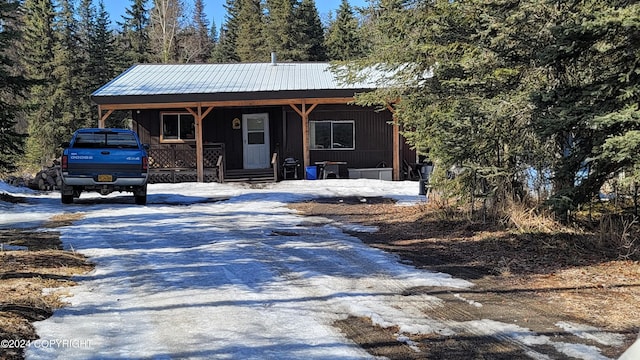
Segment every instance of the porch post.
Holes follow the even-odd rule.
[[[108,110],[106,114],[103,115],[102,110],[102,108],[99,104],[98,107],[99,118],[98,123],[98,128],[105,128],[105,124],[106,120],[114,111],[113,109]]]
[[[304,102],[302,105],[302,129],[303,151],[303,172],[306,167],[310,165],[310,157],[309,134],[309,118],[308,114],[306,110],[306,105]]]
[[[204,182],[204,173],[203,150],[202,122],[203,117],[202,114],[202,108],[200,104],[198,106],[198,112],[196,118],[196,160],[197,182]]]
[[[310,106],[307,111],[306,102],[303,101],[301,109],[298,108],[296,104],[291,103],[289,104],[291,108],[295,110],[301,117],[302,121],[302,127],[303,149],[303,164],[305,168],[310,165],[310,156],[309,133],[309,115],[315,108],[319,104],[315,103]]]
[[[187,107],[186,110],[194,116],[195,122],[195,129],[196,151],[196,166],[197,182],[204,182],[204,165],[203,146],[203,142],[202,123],[204,118],[213,110],[213,106],[207,108],[203,114],[202,109],[202,104],[198,104],[197,112],[192,109]]]
[[[399,124],[397,118],[395,114],[395,109],[389,104],[387,104],[387,109],[392,113],[393,125],[393,165],[392,176],[394,181],[398,181],[401,180],[401,170],[400,147],[400,135]]]

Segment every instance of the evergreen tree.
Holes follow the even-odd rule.
[[[538,112],[534,123],[541,137],[555,142],[556,160],[553,164],[556,204],[564,205],[560,210],[586,203],[596,196],[604,182],[620,171],[625,169],[630,181],[639,181],[640,158],[637,154],[640,149],[640,112],[638,106],[640,99],[640,72],[637,65],[640,61],[640,3],[624,1],[599,1],[594,0],[578,3],[556,4],[554,17],[550,19],[549,33],[552,38],[540,52],[540,66],[547,71],[549,80],[544,88],[533,96]]]
[[[396,118],[403,127],[405,136],[418,150],[425,152],[442,172],[454,166],[461,169],[453,182],[447,183],[457,195],[473,204],[480,197],[489,208],[499,211],[511,200],[524,197],[525,171],[532,166],[530,161],[537,145],[536,138],[529,126],[531,119],[530,92],[537,81],[535,73],[529,66],[531,51],[519,37],[525,38],[541,31],[543,24],[529,23],[518,6],[506,7],[479,1],[457,2],[443,1],[416,3],[398,0],[382,0],[373,10],[370,19],[375,25],[371,33],[374,48],[367,61],[363,61],[358,70],[374,68],[390,77],[390,82],[381,79],[379,92],[361,97],[361,103],[382,105],[389,101],[402,99],[394,105]]]
[[[299,33],[300,38],[297,39],[297,43],[302,47],[303,55],[299,60],[306,61],[327,61],[326,49],[324,45],[324,30],[314,0],[302,0],[297,10],[295,18],[300,19],[299,24],[300,28]]]
[[[211,51],[208,57],[209,61],[212,62],[218,62],[216,55],[218,52],[219,39],[218,30],[216,26],[216,24],[215,19],[212,19],[209,36],[210,43],[210,47]]]
[[[240,61],[237,51],[238,27],[238,18],[240,10],[241,2],[240,0],[226,0],[226,4],[224,6],[226,10],[225,23],[221,28],[218,43],[212,56],[212,61],[220,63],[232,62],[236,62]]]
[[[116,37],[112,29],[110,17],[105,8],[103,0],[99,0],[98,5],[97,16],[93,33],[93,37],[90,60],[89,62],[92,76],[90,93],[114,78],[121,70],[118,65],[122,62],[119,53],[116,48]]]
[[[299,41],[303,38],[299,33],[302,23],[300,18],[296,16],[297,0],[266,0],[267,19],[266,28],[266,33],[269,45],[269,50],[277,53],[278,58],[284,61],[299,61],[305,57],[305,53]]]
[[[19,1],[0,0],[0,174],[15,170],[17,161],[23,150],[24,136],[16,131],[16,126],[19,109],[18,102],[27,84],[23,76],[14,73],[14,61],[9,54],[8,50],[14,47],[20,35],[18,28],[18,21],[17,16],[19,5]]]
[[[327,54],[330,60],[353,60],[364,56],[363,45],[359,30],[359,26],[353,10],[347,0],[342,0],[341,4],[337,13],[337,18],[330,23],[326,36],[325,43]]]
[[[240,5],[237,20],[238,29],[236,43],[236,52],[241,62],[262,62],[267,61],[270,57],[266,38],[263,31],[264,27],[264,17],[260,0],[239,0]]]
[[[19,45],[20,57],[25,76],[31,83],[25,103],[25,111],[27,115],[29,137],[27,141],[26,156],[27,162],[34,165],[42,164],[54,157],[55,151],[58,144],[51,135],[58,133],[51,122],[57,115],[50,106],[49,97],[53,93],[54,49],[55,40],[54,23],[55,14],[52,2],[48,0],[25,0],[22,6],[22,22],[24,27]]]
[[[531,184],[530,169],[537,169],[537,174],[550,173],[554,184],[552,203],[560,212],[589,201],[598,191],[604,182],[623,169],[632,175],[632,181],[638,179],[640,141],[638,73],[640,5],[622,0],[611,2],[595,0],[573,3],[522,1],[509,5],[480,1],[452,2],[448,1],[418,2],[395,0],[380,0],[370,9],[368,29],[374,44],[373,54],[343,75],[346,80],[356,79],[364,70],[373,67],[392,78],[390,83],[382,81],[379,91],[357,97],[360,104],[384,104],[391,99],[402,99],[394,105],[396,117],[404,127],[404,135],[416,147],[424,151],[445,170],[454,165],[465,169],[451,184],[457,187],[457,194],[472,200],[478,196],[503,204],[510,199],[522,199],[528,192],[523,189]]]
[[[56,146],[69,139],[72,133],[79,128],[91,125],[90,118],[90,107],[88,95],[85,91],[85,84],[90,80],[85,71],[85,60],[82,56],[80,40],[78,36],[78,23],[75,17],[75,10],[71,0],[61,0],[62,8],[56,25],[58,40],[54,47],[54,63],[55,67],[52,76],[53,82],[51,87],[54,91],[50,94],[46,106],[52,109],[53,118],[47,119],[53,126],[53,132],[49,136]]]
[[[123,52],[123,58],[124,62],[123,67],[128,67],[137,63],[145,63],[149,61],[150,57],[149,52],[149,32],[148,34],[149,18],[148,11],[146,7],[147,0],[132,0],[131,8],[127,8],[123,17],[123,22],[119,24],[122,28],[119,40],[120,44],[116,47]]]

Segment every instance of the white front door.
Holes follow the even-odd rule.
[[[262,169],[270,167],[269,119],[267,113],[261,113],[257,114],[243,114],[243,155],[244,169]]]

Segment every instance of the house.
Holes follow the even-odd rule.
[[[99,106],[100,126],[104,127],[105,121],[115,110],[130,110],[134,127],[143,142],[150,144],[149,159],[152,182],[188,181],[225,181],[235,177],[247,180],[264,178],[279,180],[286,176],[283,167],[285,159],[295,158],[301,166],[290,176],[299,178],[316,173],[317,177],[348,177],[372,177],[400,180],[402,176],[402,164],[414,162],[415,154],[405,144],[393,119],[392,107],[386,110],[353,105],[354,94],[375,90],[376,84],[371,81],[344,84],[332,73],[330,63],[268,63],[199,64],[142,64],[133,66],[93,93],[90,98]]]

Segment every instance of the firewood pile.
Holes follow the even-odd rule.
[[[59,190],[62,184],[62,180],[60,176],[60,163],[58,160],[54,160],[51,166],[43,167],[35,176],[29,175],[11,175],[0,179],[9,185],[17,187],[27,187],[33,190],[48,191]]]
[[[55,160],[52,165],[44,168],[37,173],[33,179],[29,180],[27,186],[34,190],[48,191],[61,189],[60,188],[62,184],[62,179],[60,176],[60,165],[59,161]]]
[[[29,182],[29,186],[31,189],[38,190],[47,191],[60,189],[62,183],[62,179],[59,175],[59,164],[55,164],[50,167],[40,170],[36,175],[33,180]]]

